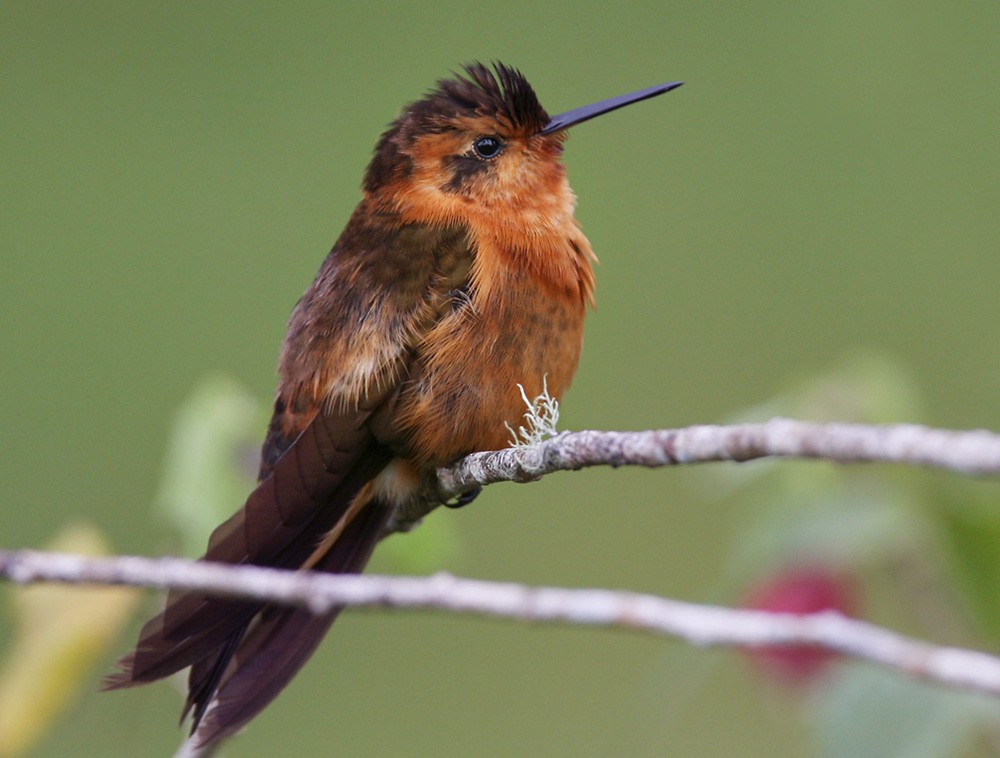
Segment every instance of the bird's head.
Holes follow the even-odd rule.
[[[464,67],[464,74],[441,82],[423,98],[407,106],[381,138],[365,178],[365,191],[391,202],[415,220],[445,222],[519,211],[559,221],[561,207],[571,216],[573,201],[560,158],[567,128],[590,118],[675,88],[681,83],[670,83],[604,101],[550,117],[540,103],[531,85],[517,69],[496,62],[492,69],[477,63]]]

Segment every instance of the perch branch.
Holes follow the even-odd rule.
[[[841,423],[818,423],[776,418],[763,423],[722,426],[710,425],[632,432],[604,431],[563,432],[541,442],[498,451],[473,453],[437,471],[437,480],[416,504],[397,514],[385,531],[406,531],[441,504],[483,486],[503,481],[529,482],[558,471],[570,471],[598,465],[658,467],[724,461],[745,462],[766,458],[820,459],[837,463],[890,463],[941,468],[971,475],[1000,475],[1000,434],[984,430],[960,431],[936,429],[914,424],[876,425]]]
[[[502,481],[527,482],[556,471],[575,470],[596,465],[656,467],[722,461],[744,462],[769,457],[822,459],[840,463],[883,462],[942,468],[973,475],[1000,475],[1000,435],[986,430],[950,431],[909,424],[873,425],[838,423],[816,423],[777,418],[764,423],[724,426],[708,425],[636,432],[594,431],[564,432],[540,443],[493,452],[474,453],[438,471],[438,494],[443,501],[480,486]]]
[[[98,558],[32,551],[0,551],[0,575],[18,583],[53,582],[188,589],[220,596],[252,599],[304,607],[319,613],[338,605],[422,609],[487,615],[529,622],[550,622],[627,629],[678,638],[699,646],[736,646],[741,647],[813,645],[851,657],[891,667],[909,675],[968,690],[1000,695],[1000,657],[965,649],[937,646],[831,612],[805,616],[723,608],[677,601],[646,594],[598,589],[565,589],[463,579],[441,573],[427,578],[326,574],[207,563],[168,558],[154,559],[131,557]]]

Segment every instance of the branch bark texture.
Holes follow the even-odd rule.
[[[433,610],[494,616],[526,622],[549,622],[626,629],[677,638],[699,646],[761,647],[807,644],[896,669],[906,674],[963,689],[1000,696],[1000,658],[974,650],[937,646],[832,612],[804,616],[722,608],[677,601],[646,594],[598,589],[570,589],[462,579],[444,573],[424,578],[363,575],[334,575],[207,563],[168,558],[152,559],[137,557],[97,558],[31,551],[0,551],[0,575],[18,583],[53,582],[191,589],[219,596],[249,598],[303,607],[318,613],[339,605]]]
[[[565,432],[538,444],[499,451],[472,454],[438,471],[441,497],[447,499],[472,488],[502,481],[531,482],[546,474],[598,465],[655,467],[722,461],[745,462],[769,457],[819,459],[840,463],[883,462],[942,468],[973,475],[1000,475],[1000,435],[986,430],[950,431],[909,424],[873,425],[838,423],[816,423],[777,418],[764,423],[724,426],[702,425],[683,428],[634,432],[595,431]]]

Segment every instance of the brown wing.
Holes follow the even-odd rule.
[[[412,359],[412,350],[449,301],[449,290],[468,273],[470,252],[464,231],[412,226],[370,225],[363,205],[357,212],[293,313],[282,353],[279,398],[263,450],[260,482],[241,510],[214,531],[202,560],[341,573],[362,570],[394,506],[373,496],[369,483],[393,457],[385,418]],[[196,592],[172,591],[164,610],[143,627],[136,649],[119,662],[120,671],[104,680],[107,690],[150,682],[191,666],[186,713],[192,710],[195,739],[204,745],[238,729],[276,696],[311,654],[337,613],[321,615],[254,602],[211,598]]]

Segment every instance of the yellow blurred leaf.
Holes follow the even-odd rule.
[[[16,630],[0,664],[0,756],[19,756],[34,746],[55,718],[89,680],[86,676],[126,622],[139,596],[138,591],[130,588],[98,588],[52,584],[10,588],[9,612]],[[106,555],[111,551],[101,532],[91,525],[78,523],[65,527],[45,549],[88,555]]]

